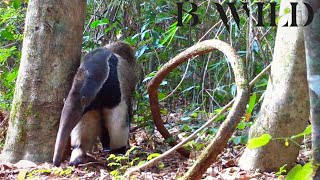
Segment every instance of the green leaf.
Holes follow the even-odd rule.
[[[122,165],[120,163],[112,162],[107,165],[111,167],[113,166],[117,166],[115,167],[120,166]]]
[[[162,45],[163,45],[169,41],[167,45],[168,47],[174,37],[178,29],[179,28],[175,25],[166,32],[165,33],[164,39],[159,43]],[[175,22],[174,24],[176,24]]]
[[[50,173],[53,171],[50,169],[35,169],[37,170],[33,170],[28,176],[31,174],[35,174],[46,173]]]
[[[9,57],[13,55],[15,50],[16,50],[16,47],[14,46],[8,49],[0,49],[0,63],[4,63]]]
[[[91,24],[91,28],[96,28],[97,26],[109,24],[109,20],[105,18],[104,19],[98,20],[93,21]]]
[[[291,139],[298,138],[302,136],[308,135],[312,133],[312,125],[308,125],[305,130],[301,133],[298,134],[291,137]]]
[[[241,122],[237,125],[237,129],[242,130],[244,130],[246,127],[246,123],[245,122]]]
[[[110,154],[108,158],[107,157],[108,162],[110,160],[112,160],[116,158],[115,154]]]
[[[280,19],[282,16],[278,16],[275,21],[278,26],[278,23]]]
[[[158,166],[159,169],[163,169],[165,167],[164,163],[161,162]]]
[[[136,149],[136,146],[132,146],[126,153],[125,156],[129,156],[132,151]]]
[[[112,25],[105,29],[105,33],[107,33],[114,28],[117,27],[118,23],[116,22],[112,24]],[[121,31],[119,28],[119,32],[118,30],[117,34],[122,32]],[[107,22],[107,24],[108,24],[108,23]]]
[[[2,30],[1,33],[1,37],[2,37],[8,40],[14,40],[14,35],[10,32],[6,30]]]
[[[162,100],[162,99],[166,97],[166,94],[165,93],[161,93],[161,91],[158,95],[158,99]]]
[[[252,93],[254,94],[250,97],[249,104],[247,109],[247,113],[250,113],[251,114],[255,105],[256,100],[257,96],[256,93]]]
[[[197,118],[198,117],[198,113],[197,112],[193,112],[190,116],[193,118]]]
[[[196,144],[194,140],[190,141],[184,145],[182,146],[184,147],[191,150]]]
[[[18,71],[16,70],[14,71],[13,71],[6,76],[6,80],[9,82],[14,82],[14,80],[16,80],[18,73]]]
[[[216,122],[220,121],[221,120],[225,119],[225,114],[223,114],[219,116],[215,121]]]
[[[181,129],[182,131],[186,132],[191,130],[191,129],[188,125],[184,124]]]
[[[237,145],[241,143],[241,138],[243,137],[239,136],[236,136],[233,140],[232,139],[233,143]]]
[[[284,168],[288,165],[287,164],[283,165],[283,166],[279,168],[279,171],[275,173],[275,174],[279,176],[283,173],[286,173],[286,169]]]
[[[145,36],[147,40],[148,39],[150,35],[149,34],[150,32],[151,31],[147,30],[141,33],[141,40],[144,40]]]
[[[160,113],[164,115],[168,114],[168,110],[164,108],[161,108],[160,111]]]
[[[284,14],[289,14],[291,11],[291,9],[289,8],[285,8],[284,10]]]
[[[312,132],[312,125],[308,125],[304,131],[303,133],[306,135],[313,133]]]
[[[157,153],[154,153],[150,154],[147,158],[147,160],[150,160],[161,155],[162,154]]]
[[[148,161],[143,160],[142,162],[141,160],[137,166],[139,166],[144,164]]]
[[[299,180],[300,179],[309,180],[309,179],[311,180],[312,178],[313,171],[313,167],[311,162],[310,162],[306,164],[302,167],[302,168],[298,175]]]
[[[14,2],[13,6],[16,10],[17,9],[21,6],[22,2],[22,0],[14,0]]]
[[[206,145],[203,143],[196,143],[195,146],[195,150],[198,151],[204,147]]]
[[[19,180],[24,180],[26,177],[28,170],[24,169],[20,171],[17,178]]]
[[[288,174],[286,178],[286,180],[302,180],[300,179],[307,180],[312,179],[313,167],[311,162],[308,163],[303,166],[303,167],[299,164],[298,164],[291,169]]]
[[[299,171],[303,168],[302,167],[300,164],[298,164],[294,166],[289,172],[286,177],[286,180],[295,180]]]
[[[263,146],[267,144],[271,139],[272,137],[268,134],[264,134],[259,137],[253,138],[248,140],[247,148],[248,147],[250,149],[258,148]]]
[[[118,170],[117,169],[110,172],[111,177],[112,176],[115,177],[119,175],[120,174]]]
[[[133,166],[136,161],[140,160],[140,158],[138,157],[136,158],[134,158],[130,163],[131,166]]]

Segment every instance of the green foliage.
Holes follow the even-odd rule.
[[[249,139],[247,146],[248,148],[252,149],[261,147],[265,145],[270,141],[272,137],[268,134],[263,134],[260,136],[255,138]]]
[[[257,100],[257,93],[254,92],[251,96],[248,104],[245,116],[242,119],[238,124],[236,128],[239,132],[236,136],[231,138],[231,140],[235,145],[242,144],[246,144],[248,141],[248,134],[242,132],[250,128],[253,123],[251,120],[252,114],[255,106],[258,104],[256,100]]]
[[[248,105],[247,111],[246,112],[245,121],[249,121],[250,118],[253,111],[253,109],[256,103],[257,95],[258,94],[254,93],[253,94],[250,98]]]
[[[310,135],[312,132],[312,125],[308,125],[305,130],[301,133],[298,134],[291,137],[291,139],[293,139],[301,137],[308,135]]]
[[[275,173],[275,174],[279,176],[283,173],[286,173],[287,172],[285,168],[287,165],[286,163],[284,166],[283,164],[283,166],[279,168],[279,171]]]
[[[201,2],[197,11],[201,21],[199,25],[191,27],[191,16],[186,13],[183,14],[183,27],[178,27],[176,19],[177,7],[175,1],[155,0],[145,1],[116,1],[110,0],[100,5],[98,1],[88,0],[87,5],[86,21],[83,39],[83,53],[87,52],[106,43],[122,40],[127,42],[135,47],[138,67],[139,81],[134,97],[135,101],[133,123],[145,128],[151,135],[155,129],[151,119],[149,100],[146,87],[150,80],[163,65],[183,50],[205,39],[219,39],[231,43],[236,49],[240,57],[245,58],[248,39],[247,37],[248,30],[246,13],[240,13],[240,29],[238,29],[234,21],[230,21],[231,33],[227,32],[213,4],[208,1]],[[225,104],[235,97],[236,89],[232,72],[228,61],[222,53],[215,52],[192,58],[190,62],[181,65],[170,73],[161,84],[159,88],[159,98],[161,102],[161,115],[166,116],[171,113],[180,115],[170,123],[165,124],[168,129],[178,126],[179,130],[186,136],[198,128],[210,117],[220,111]],[[20,0],[15,0],[14,3],[0,8],[0,80],[0,107],[8,109],[12,99],[15,81],[19,64],[25,9]],[[252,59],[248,59],[248,71],[251,78],[261,71],[271,60],[272,54],[269,45],[274,45],[275,27],[265,30],[261,30],[263,39],[252,39]],[[267,83],[267,75],[259,80],[253,90],[247,110],[246,116],[238,126],[238,130],[243,131],[252,125],[251,120],[260,106],[258,99],[262,97]],[[118,167],[114,172],[115,176],[123,171],[118,169],[123,164],[119,163],[123,161],[129,166],[138,163],[144,163],[139,159],[130,160],[127,156],[118,158],[111,156],[110,160],[115,160],[108,165]],[[216,133],[219,126],[225,118],[225,113],[217,119],[214,125],[201,132],[202,140],[208,140]],[[186,145],[190,148],[198,150],[204,147],[205,142],[199,141],[194,141]],[[231,140],[236,144],[247,142],[247,135],[239,135]],[[189,10],[190,6],[185,2],[184,10]],[[265,13],[269,10],[266,6]],[[263,16],[268,17],[267,13]]]
[[[136,55],[140,70],[139,78],[140,82],[134,95],[135,101],[133,123],[140,127],[144,127],[151,134],[155,129],[151,117],[146,85],[159,69],[167,62],[183,50],[204,39],[219,39],[231,43],[237,49],[240,56],[245,59],[247,44],[247,14],[240,12],[240,29],[238,29],[234,21],[229,22],[232,30],[229,34],[224,27],[213,3],[206,1],[199,4],[197,12],[201,22],[198,26],[191,27],[191,15],[183,13],[183,27],[177,27],[177,6],[175,1],[155,0],[145,1],[133,1],[129,3],[125,1],[108,1],[107,5],[98,3],[90,0],[87,7],[86,31],[84,33],[83,50],[88,51],[102,44],[118,40],[123,40],[136,47]],[[160,85],[158,96],[161,103],[161,115],[166,118],[170,114],[182,114],[165,125],[168,129],[178,127],[185,137],[201,126],[211,115],[216,113],[227,103],[236,96],[236,88],[234,78],[227,59],[220,53],[214,53],[194,57],[188,64],[184,63],[170,73]],[[258,60],[254,61],[248,60],[248,68],[251,78],[262,70],[271,60],[272,54],[269,45],[273,46],[275,34],[275,28],[269,28],[267,33],[262,36],[267,38],[252,41],[253,51],[251,56]],[[267,84],[267,76],[264,76],[256,85],[247,110],[246,117],[238,127],[238,130],[243,131],[251,126],[253,117],[262,102],[257,100],[262,96]],[[209,138],[215,134],[217,128],[225,118],[225,113],[218,118],[214,127],[210,127],[205,131]],[[247,134],[241,134],[231,140],[236,144],[247,142]],[[264,17],[268,18],[270,7],[266,6],[264,10]],[[192,7],[185,2],[183,7],[186,11]],[[235,3],[240,7],[242,3]]]
[[[130,156],[136,155],[137,151],[137,147],[133,146],[128,150],[124,156],[119,156],[112,154],[107,158],[107,163],[109,168],[111,169],[110,174],[113,178],[118,179],[123,179],[124,177],[122,176],[127,169],[129,168],[137,165],[138,166],[143,164],[161,155],[162,154],[156,153],[149,154],[146,158],[147,158],[147,160],[143,160],[138,157],[132,159]],[[161,163],[157,166],[160,168],[164,168],[164,164],[162,163]]]
[[[310,125],[308,125],[303,132],[296,135],[290,136],[292,137],[287,137],[273,138],[268,134],[264,134],[260,136],[255,138],[249,139],[247,146],[248,148],[252,149],[261,147],[269,143],[271,139],[272,140],[284,140],[285,142],[285,146],[289,146],[289,141],[291,141],[298,145],[300,145],[293,140],[296,138],[298,138],[304,136],[310,135],[312,131],[312,126]]]
[[[295,165],[289,172],[286,177],[286,180],[310,180],[312,179],[313,167],[311,162],[307,163],[303,166],[299,164]]]
[[[204,143],[199,143],[198,141],[198,143],[194,141],[189,141],[189,142],[184,145],[184,146],[186,149],[198,151],[202,149],[206,144]]]
[[[4,109],[9,110],[13,96],[14,92],[15,82],[17,75],[19,63],[21,55],[20,51],[21,49],[21,44],[23,37],[23,24],[26,8],[21,6],[22,1],[14,0],[16,1],[10,1],[9,5],[0,6],[0,109]]]
[[[148,162],[149,161],[154,158],[155,158],[161,155],[162,154],[157,153],[154,153],[150,154],[147,158]]]
[[[231,138],[231,140],[235,145],[239,145],[240,144],[245,145],[248,141],[248,135],[246,134],[238,136],[236,136]]]
[[[96,28],[98,26],[105,25],[109,24],[109,20],[105,18],[104,19],[93,21],[91,24],[91,28]]]
[[[118,155],[120,156],[117,156],[114,154],[109,155],[108,159],[107,157],[107,161],[108,167],[112,170],[110,173],[114,178],[118,179],[120,178],[121,180],[122,175],[125,171],[126,169],[139,163],[140,159],[139,157],[133,158],[135,159],[130,159],[130,154],[135,153],[136,151],[136,147],[134,146],[128,150],[124,156]]]
[[[21,170],[18,175],[18,180],[33,179],[40,179],[40,176],[47,175],[52,175],[61,177],[69,177],[71,176],[73,171],[73,167],[69,166],[65,168],[58,167],[54,167],[51,169],[35,169],[28,172],[28,170]]]
[[[248,73],[250,80],[270,62],[273,53],[271,48],[274,43],[276,28],[266,28],[255,32],[257,38],[249,40],[247,36],[248,32],[247,16],[240,12],[240,29],[238,29],[234,21],[230,21],[231,30],[229,34],[224,26],[218,22],[221,20],[212,2],[204,1],[200,3],[197,12],[202,23],[194,27],[190,26],[191,16],[184,12],[183,17],[183,27],[177,27],[176,16],[177,9],[175,1],[156,0],[144,1],[117,1],[109,0],[101,5],[97,1],[87,0],[86,28],[83,39],[83,49],[84,53],[111,41],[124,40],[136,48],[136,56],[138,61],[139,81],[134,97],[135,101],[133,123],[145,128],[151,135],[155,129],[150,115],[149,99],[146,88],[147,84],[155,75],[158,70],[167,62],[183,50],[204,39],[219,39],[232,44],[241,58],[245,58],[247,54],[247,43],[252,44],[250,57],[247,61]],[[159,87],[159,98],[161,102],[161,116],[166,117],[169,113],[181,114],[170,123],[166,122],[165,126],[169,129],[177,126],[183,136],[189,135],[203,124],[208,118],[221,111],[223,106],[236,96],[236,88],[234,78],[227,59],[220,53],[215,52],[192,58],[188,65],[184,63],[170,73]],[[19,65],[23,27],[23,22],[26,9],[21,0],[12,0],[9,5],[0,6],[0,108],[9,109],[12,99]],[[265,75],[253,88],[253,93],[250,99],[245,116],[237,127],[237,131],[246,131],[252,124],[252,120],[260,107],[264,92],[269,78]],[[131,159],[129,155],[137,152],[133,146],[124,156],[109,155],[108,164],[113,170],[109,173],[116,179],[120,179],[123,172],[129,167],[142,164],[160,155],[156,153],[148,155],[147,160],[137,158]],[[204,138],[187,143],[185,147],[195,150],[201,150],[217,131],[218,127],[224,120],[226,115],[222,114],[216,121],[214,125],[201,132],[200,136]],[[286,146],[296,138],[311,134],[311,125],[303,132],[289,138],[273,138],[267,134],[249,140],[247,148],[256,148],[266,145],[270,140],[279,139],[284,140]],[[40,170],[35,170],[30,173],[21,172],[21,177],[35,178],[40,174],[49,173],[67,176],[71,173],[72,169],[68,169]],[[310,168],[301,165],[294,168],[289,172],[288,177],[302,177],[309,172]],[[249,136],[245,134],[237,134],[230,140],[235,144],[244,144]],[[270,6],[265,6],[263,15],[265,19],[269,19]],[[279,170],[280,174],[287,171],[283,168]],[[164,163],[158,165],[159,168],[164,168]],[[189,10],[189,6],[185,5],[184,9]],[[285,13],[290,13],[286,8]],[[253,1],[254,4],[260,1]]]

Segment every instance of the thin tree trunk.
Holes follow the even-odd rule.
[[[314,18],[312,23],[304,29],[305,41],[306,47],[306,51],[307,67],[309,88],[310,104],[310,108],[312,128],[312,136],[313,158],[313,162],[315,169],[315,174],[314,179],[320,179],[320,167],[319,169],[320,163],[320,97],[319,99],[320,93],[320,50],[319,52],[320,44],[320,0],[305,0],[306,3],[310,4],[313,8],[314,14]],[[308,12],[304,13],[307,18]]]
[[[82,34],[85,17],[85,11],[86,1],[80,0],[71,1],[49,0],[29,0],[28,9],[25,24],[25,34],[23,44],[21,62],[18,75],[11,113],[8,132],[3,152],[1,156],[1,161],[16,162],[25,159],[37,162],[51,161],[53,155],[55,140],[60,118],[60,114],[63,104],[63,99],[70,87],[72,78],[79,64],[81,52]]]
[[[280,18],[276,39],[274,57],[271,68],[271,74],[260,112],[254,124],[250,129],[249,138],[253,138],[261,135],[265,133],[270,134],[273,138],[284,137],[288,137],[302,132],[305,128],[308,121],[309,111],[308,90],[306,74],[305,53],[304,48],[303,31],[301,27],[282,27],[292,14]],[[239,165],[242,169],[247,170],[276,171],[285,164],[289,165],[285,168],[290,168],[296,161],[300,148],[300,146],[290,141],[288,148],[285,144],[283,140],[273,140],[265,146],[255,149],[246,149],[241,157],[239,161]],[[280,13],[283,13],[285,8],[289,6],[289,0],[282,0]],[[297,11],[298,16],[297,19],[299,23],[301,19],[301,11]],[[302,139],[296,139],[296,143],[300,144]],[[289,25],[292,23],[289,19]]]

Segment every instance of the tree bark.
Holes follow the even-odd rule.
[[[271,68],[271,74],[260,112],[254,124],[251,128],[249,134],[249,138],[253,138],[261,135],[265,133],[270,134],[273,138],[284,137],[288,137],[302,132],[306,127],[309,114],[308,88],[307,83],[303,31],[302,27],[281,27],[288,21],[287,17],[291,17],[291,13],[280,19],[276,39],[274,57]],[[300,147],[292,141],[287,148],[283,140],[273,140],[265,146],[257,149],[250,149],[246,148],[239,161],[239,165],[242,169],[247,170],[276,171],[282,166],[288,164],[287,168],[291,168],[294,164],[298,155]],[[284,9],[290,5],[288,0],[282,0],[280,14],[284,12]],[[297,19],[299,24],[301,20],[301,10],[299,10]],[[300,144],[302,139],[296,139],[296,143]]]
[[[315,174],[314,179],[320,179],[320,167],[319,169],[320,163],[320,97],[319,99],[320,93],[320,60],[319,62],[320,54],[319,48],[320,46],[320,0],[305,0],[306,3],[310,4],[313,8],[314,14],[314,18],[312,23],[304,29],[306,52],[307,68],[309,88],[310,104],[310,109],[312,128],[312,136],[313,162],[315,169]],[[303,13],[307,18],[308,12]]]
[[[22,52],[21,62],[18,75],[11,113],[8,132],[4,148],[1,157],[1,161],[12,162],[16,162],[22,159],[38,162],[52,161],[56,135],[59,126],[60,112],[63,106],[63,98],[66,96],[71,84],[72,77],[80,63],[83,26],[85,19],[85,13],[86,1],[80,0],[71,1],[51,0],[30,0],[28,6],[25,24],[25,31]]]

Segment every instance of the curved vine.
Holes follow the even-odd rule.
[[[206,40],[196,44],[182,52],[166,63],[156,74],[153,79],[149,82],[148,87],[148,91],[151,111],[154,122],[158,130],[164,138],[168,141],[171,146],[178,144],[176,140],[173,140],[172,136],[165,127],[162,120],[160,112],[160,107],[158,97],[158,88],[161,83],[166,76],[175,68],[180,65],[187,60],[195,56],[207,53],[212,51],[216,49],[224,53],[230,62],[235,76],[235,82],[237,86],[237,92],[236,103],[240,103],[239,101],[241,98],[241,104],[245,101],[246,103],[249,96],[249,88],[248,83],[247,76],[245,72],[245,65],[244,61],[239,58],[236,53],[234,49],[228,44],[222,41],[218,40]],[[189,158],[189,151],[181,147],[177,151],[182,155]],[[238,104],[234,104],[233,108],[234,106],[238,107]],[[243,110],[245,107],[239,109]],[[232,112],[228,115],[231,116]]]

